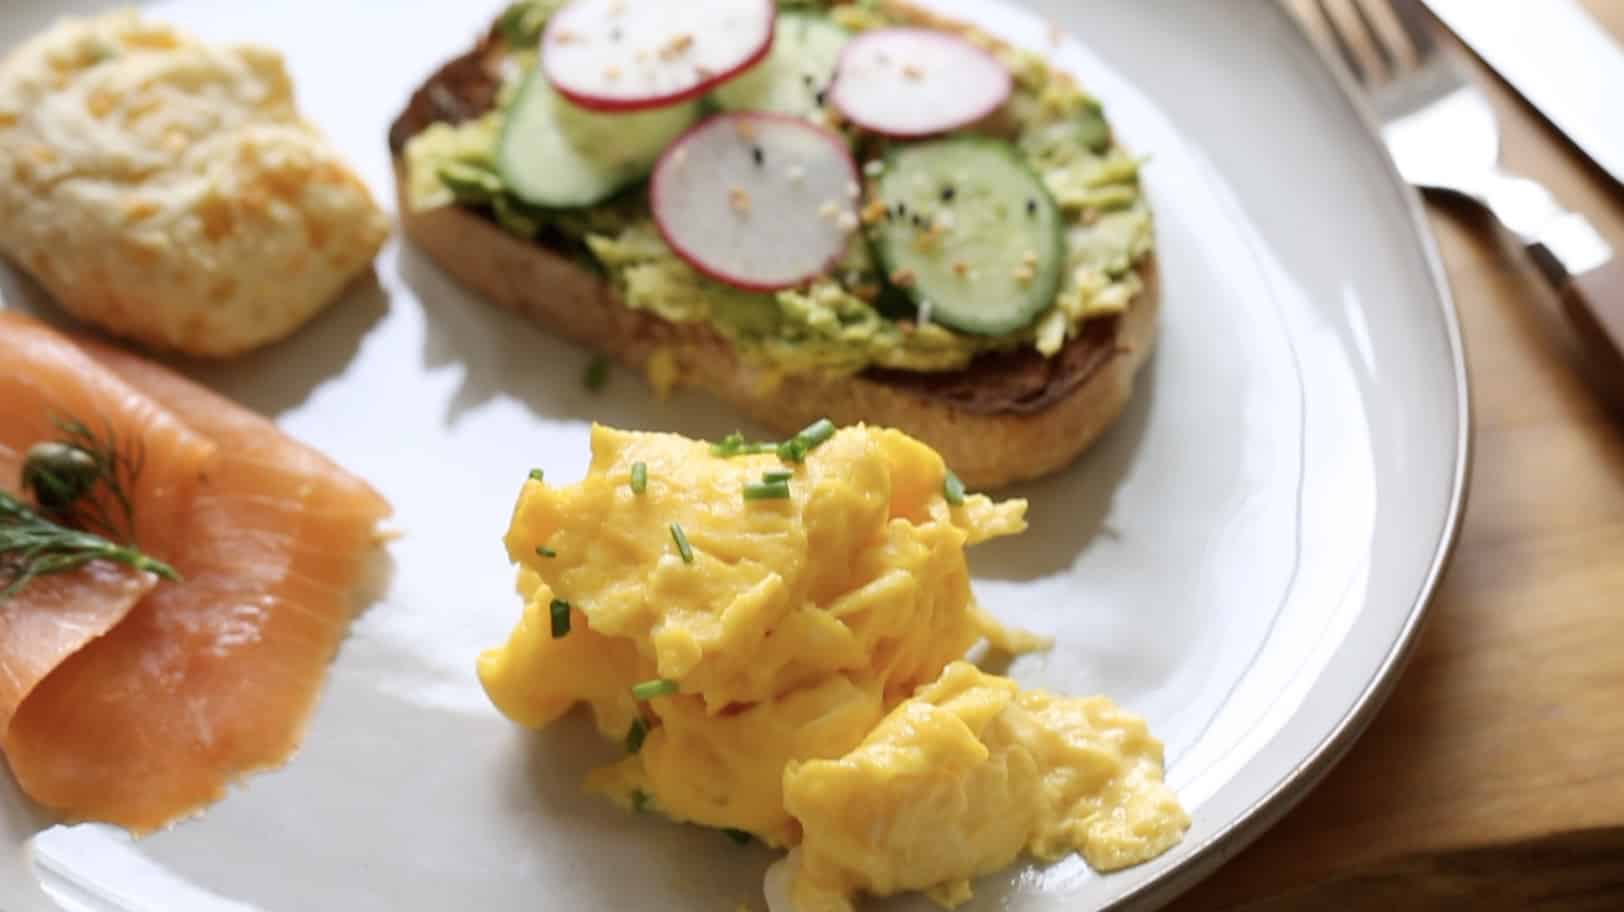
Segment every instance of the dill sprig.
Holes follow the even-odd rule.
[[[139,436],[125,445],[109,423],[99,436],[78,419],[59,417],[53,419],[62,437],[57,441],[39,444],[29,452],[23,475],[24,490],[32,495],[41,515],[61,526],[90,532],[114,542],[135,545],[134,510],[128,491],[144,467],[145,450]]]
[[[72,571],[97,560],[114,561],[174,582],[181,579],[173,568],[130,547],[116,544],[96,534],[62,526],[43,516],[10,494],[0,491],[0,602],[6,601],[38,577]]]

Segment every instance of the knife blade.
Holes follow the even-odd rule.
[[[1424,0],[1434,13],[1455,33],[1604,171],[1624,186],[1624,121],[1619,104],[1619,89],[1624,86],[1624,51],[1576,0]]]

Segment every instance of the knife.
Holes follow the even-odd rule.
[[[1619,184],[1624,186],[1624,111],[1618,94],[1624,87],[1624,51],[1576,0],[1424,0],[1434,13],[1545,117]]]

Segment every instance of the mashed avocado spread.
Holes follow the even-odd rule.
[[[504,91],[494,111],[461,125],[436,124],[411,140],[405,151],[410,205],[421,210],[456,204],[485,207],[507,231],[564,248],[610,281],[626,305],[677,323],[705,322],[729,340],[745,361],[786,374],[811,371],[854,373],[873,366],[923,371],[956,371],[979,353],[1030,346],[1050,357],[1089,319],[1121,313],[1143,288],[1135,266],[1153,250],[1153,220],[1139,182],[1139,161],[1117,145],[1099,102],[1033,52],[993,47],[1015,78],[1015,91],[1003,110],[976,129],[1010,140],[1052,193],[1066,221],[1066,257],[1056,301],[1027,327],[1001,336],[960,333],[926,320],[889,288],[862,233],[856,234],[842,262],[831,274],[804,287],[772,293],[746,292],[706,278],[676,256],[661,239],[640,188],[627,191],[605,203],[581,209],[541,209],[525,203],[506,188],[494,155],[516,87],[535,65],[534,48],[548,18],[562,0],[526,0],[511,7],[501,20],[508,51]],[[779,2],[781,8],[824,17],[850,32],[907,23],[907,15],[878,0],[847,3]],[[862,164],[878,159],[852,128],[840,127],[852,137]],[[972,33],[971,39],[990,46],[985,37]]]

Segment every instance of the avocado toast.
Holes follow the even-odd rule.
[[[1043,475],[1071,462],[1118,417],[1154,341],[1157,307],[1151,217],[1138,181],[1138,162],[1116,143],[1097,103],[1041,59],[902,3],[778,4],[768,53],[753,53],[741,75],[647,110],[591,111],[552,85],[536,50],[560,43],[557,13],[584,5],[531,0],[514,6],[470,52],[440,68],[415,95],[390,132],[406,234],[455,277],[489,299],[645,372],[658,391],[686,384],[709,390],[769,427],[789,434],[818,418],[896,426],[936,447],[971,486],[991,487]],[[874,60],[933,34],[979,48],[1011,74],[1007,93],[991,113],[954,128],[905,121],[913,110],[930,109],[930,72],[903,63],[895,91],[856,92],[860,38],[872,38]],[[785,121],[798,119],[847,145],[855,181],[816,208],[825,227],[775,206],[767,180],[782,173],[783,192],[841,174],[831,152],[806,152],[812,168],[782,164],[801,138]],[[726,161],[726,118],[746,154],[724,196],[748,233],[727,236],[725,213],[695,213],[691,184],[710,179],[683,161]],[[815,274],[791,280],[764,272],[828,242],[840,248]],[[612,160],[560,161],[549,134],[563,118],[576,146]],[[941,108],[982,103],[998,86],[964,89],[961,78]],[[867,103],[912,89],[926,97],[904,109]],[[961,52],[945,45],[919,52],[927,60]],[[608,93],[616,80],[582,90]]]

